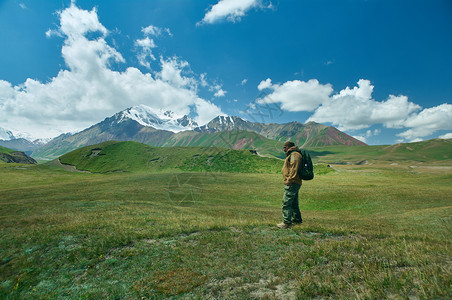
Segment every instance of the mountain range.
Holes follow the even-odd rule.
[[[339,145],[357,146],[366,144],[332,127],[312,122],[305,123],[293,122],[282,124],[273,123],[267,124],[248,121],[236,116],[218,116],[205,125],[200,126],[188,115],[178,115],[170,111],[156,110],[144,105],[140,105],[128,108],[80,132],[73,134],[63,134],[42,145],[21,139],[0,140],[0,146],[6,147],[18,150],[31,152],[32,158],[45,160],[53,159],[78,148],[111,140],[122,141],[134,141],[158,147],[181,146],[215,146],[233,149],[254,149],[262,155],[280,157],[282,145],[285,141],[291,140],[301,147],[313,147]]]

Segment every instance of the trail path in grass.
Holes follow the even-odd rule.
[[[88,173],[92,173],[88,171],[78,170],[75,166],[64,164],[62,164],[59,159],[55,159],[49,163],[49,165],[62,168],[63,169],[66,171],[73,172]]]

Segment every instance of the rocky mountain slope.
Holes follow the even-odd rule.
[[[297,122],[293,122],[282,124],[273,123],[267,124],[247,121],[238,117],[224,116],[218,116],[206,125],[193,129],[198,132],[215,132],[233,130],[239,130],[255,132],[267,138],[284,142],[290,140],[294,142],[301,147],[328,146],[333,145],[347,145],[351,146],[360,145],[366,145],[366,144],[332,127],[313,122],[309,122],[305,124]]]
[[[233,149],[254,149],[263,154],[278,156],[283,142],[291,140],[301,147],[307,147],[337,145],[367,145],[332,127],[312,122],[305,124],[294,122],[283,124],[272,123],[268,124],[247,121],[237,117],[218,116],[204,126],[199,126],[188,116],[179,116],[169,111],[156,111],[146,106],[142,105],[129,108],[116,114],[93,126],[73,135],[65,134],[58,137],[33,152],[33,157],[43,159],[53,159],[80,147],[99,143],[111,140],[122,141],[135,141],[153,146],[218,146]]]
[[[6,148],[0,146],[0,162],[7,163],[13,163],[32,164],[36,164],[37,162],[32,158],[25,154],[24,152],[16,151]]]

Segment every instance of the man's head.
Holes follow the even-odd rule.
[[[293,142],[289,141],[288,141],[284,143],[283,147],[283,151],[287,153],[290,148],[295,146],[295,144]]]

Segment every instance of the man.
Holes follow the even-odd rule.
[[[302,162],[302,156],[299,151],[299,149],[293,142],[287,141],[284,145],[283,149],[286,154],[286,158],[282,169],[282,173],[285,186],[282,204],[283,223],[278,223],[276,227],[284,229],[289,228],[294,224],[302,224],[302,219],[299,207],[298,193],[302,183],[302,181],[298,174],[298,169]]]

